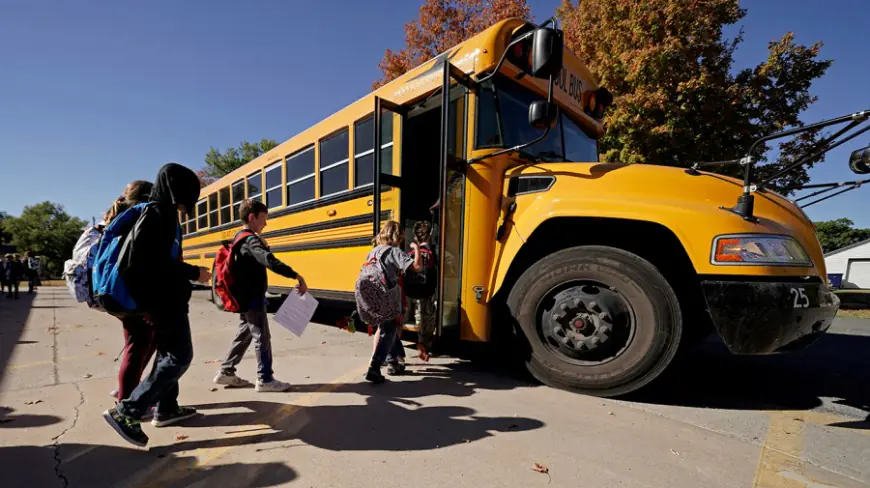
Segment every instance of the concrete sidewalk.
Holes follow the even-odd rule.
[[[118,437],[99,414],[114,403],[108,394],[116,385],[117,355],[122,346],[121,325],[113,318],[76,305],[64,289],[42,288],[33,299],[0,303],[0,403],[5,411],[0,419],[0,467],[6,475],[2,487],[208,486],[400,487],[488,486],[511,487],[548,486],[707,488],[730,487],[858,487],[870,485],[870,436],[857,407],[838,410],[819,405],[794,410],[792,404],[765,408],[721,405],[710,386],[683,384],[682,388],[701,392],[682,401],[667,383],[657,392],[677,402],[646,398],[634,402],[597,399],[530,384],[466,362],[439,357],[427,365],[412,365],[412,374],[376,388],[360,381],[372,346],[369,337],[312,324],[300,339],[272,324],[276,376],[295,385],[292,392],[265,394],[248,389],[225,390],[210,383],[236,329],[236,316],[218,311],[198,293],[190,307],[196,358],[181,383],[181,402],[198,407],[202,415],[182,425],[159,429],[143,425],[151,440],[148,449],[134,448]],[[752,368],[762,380],[767,370],[786,379],[768,362],[731,362],[714,354],[708,363],[696,363],[696,369],[721,364],[723,375]],[[253,379],[256,362],[250,352],[240,366],[240,375]],[[749,401],[744,390],[733,389],[727,398]],[[533,471],[535,462],[547,466],[549,474]]]

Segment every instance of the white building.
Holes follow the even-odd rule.
[[[833,251],[825,255],[825,262],[828,274],[842,274],[842,288],[861,289],[870,289],[870,240],[866,240]]]

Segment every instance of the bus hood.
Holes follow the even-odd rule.
[[[755,216],[758,222],[751,222],[725,209],[733,207],[742,191],[742,181],[712,173],[688,174],[685,169],[641,164],[591,163],[544,163],[516,168],[507,172],[507,177],[552,176],[556,180],[545,190],[517,194],[516,230],[526,239],[541,221],[556,217],[593,217],[648,221],[660,224],[671,230],[681,242],[699,274],[759,274],[779,276],[824,276],[824,259],[813,225],[801,209],[783,196],[767,191],[755,193]],[[717,236],[748,233],[788,235],[796,239],[812,260],[813,267],[777,266],[720,266],[711,264],[712,243]]]

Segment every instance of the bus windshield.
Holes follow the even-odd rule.
[[[544,132],[530,126],[528,122],[528,107],[533,101],[546,99],[535,94],[518,84],[503,78],[497,78],[494,83],[488,82],[482,85],[479,93],[477,131],[475,149],[512,147],[536,139]],[[588,136],[581,127],[560,111],[560,118],[544,140],[524,149],[524,153],[544,161],[557,162],[598,162],[597,142]]]

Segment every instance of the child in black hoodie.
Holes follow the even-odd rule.
[[[171,162],[160,169],[151,193],[151,201],[127,235],[118,262],[125,283],[138,308],[137,313],[128,315],[124,320],[140,320],[153,327],[156,352],[154,367],[149,376],[142,380],[129,396],[103,414],[104,418],[125,440],[139,446],[146,446],[148,438],[141,429],[140,420],[152,404],[157,406],[151,424],[156,427],[162,427],[196,416],[196,410],[190,407],[180,407],[177,401],[179,390],[178,381],[190,365],[193,354],[188,312],[188,303],[191,297],[191,281],[210,282],[210,272],[205,268],[185,264],[181,258],[181,230],[178,221],[178,211],[192,211],[201,191],[199,179],[192,170]]]

